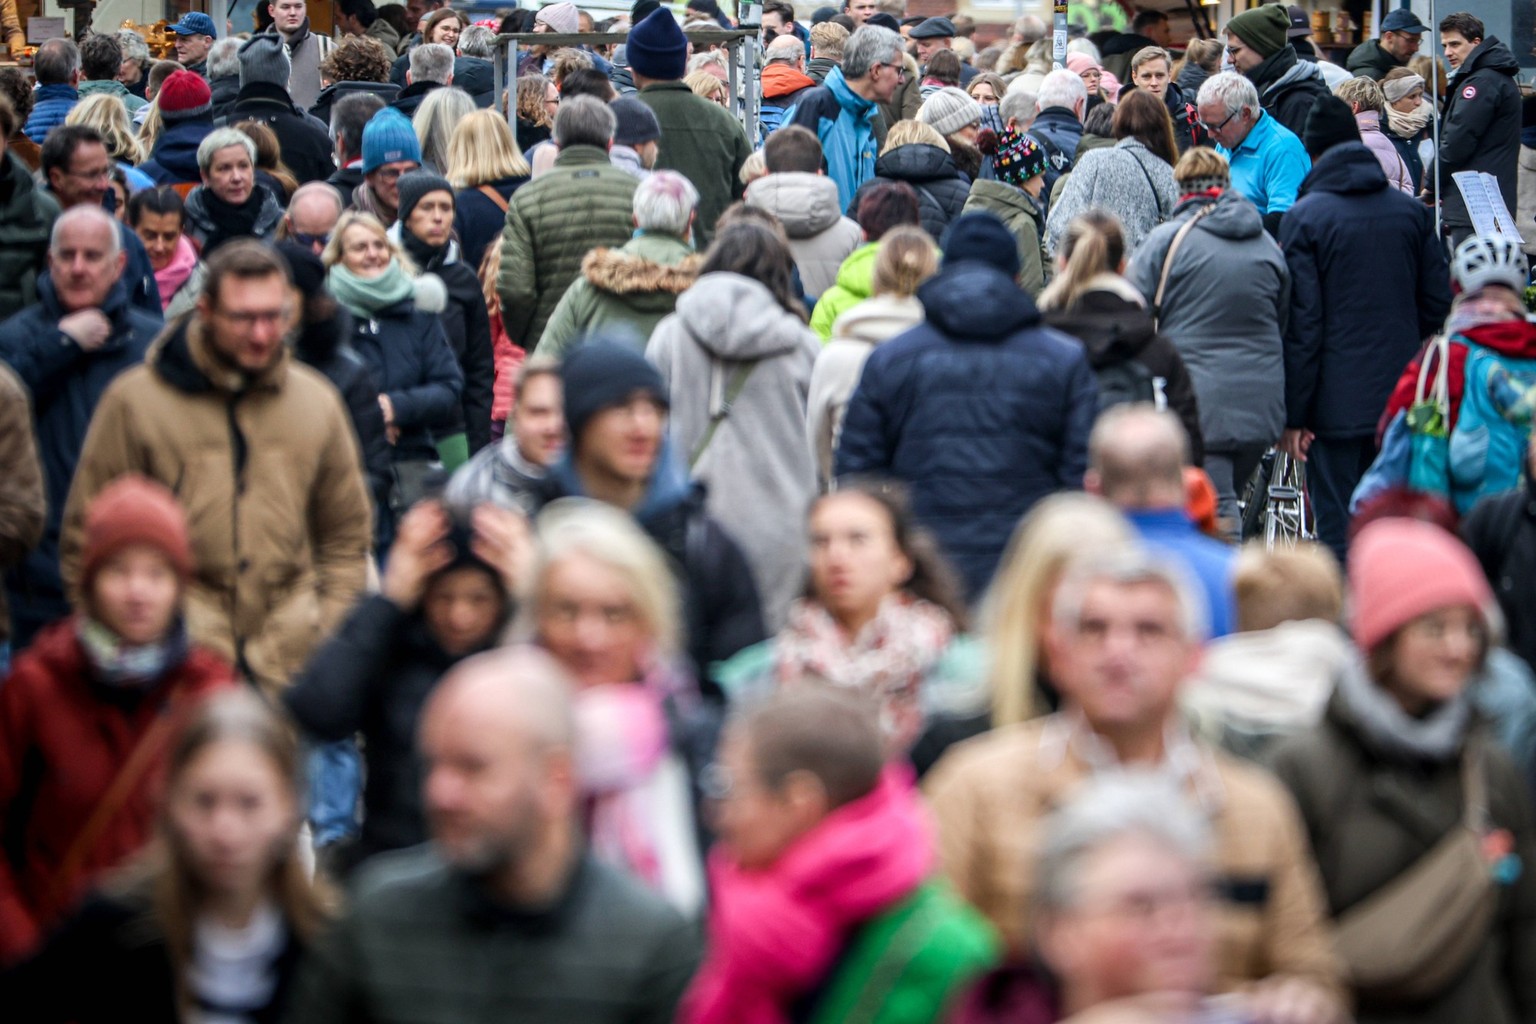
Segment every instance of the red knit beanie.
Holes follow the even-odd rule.
[[[1385,518],[1370,524],[1357,535],[1348,552],[1352,633],[1359,648],[1368,653],[1409,622],[1434,610],[1468,604],[1479,610],[1490,628],[1496,620],[1494,597],[1476,559],[1460,541],[1442,529],[1421,521],[1401,518]]]
[[[171,492],[161,484],[138,474],[128,474],[111,481],[86,508],[81,573],[81,591],[89,595],[94,577],[104,563],[130,545],[141,544],[154,548],[166,556],[183,583],[192,575],[193,563],[185,514]]]
[[[206,80],[195,72],[180,70],[167,77],[156,96],[156,100],[163,120],[167,122],[177,122],[211,114],[211,90]]]

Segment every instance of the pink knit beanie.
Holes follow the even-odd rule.
[[[1351,599],[1351,629],[1358,648],[1368,653],[1409,622],[1434,610],[1460,605],[1477,607],[1491,627],[1494,620],[1495,600],[1477,561],[1462,543],[1438,527],[1416,520],[1388,517],[1371,524],[1360,532],[1350,546],[1348,571]]]

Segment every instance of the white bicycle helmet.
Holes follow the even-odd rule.
[[[1527,261],[1517,241],[1510,236],[1495,234],[1469,237],[1456,248],[1452,263],[1452,277],[1462,294],[1472,294],[1489,285],[1503,285],[1521,295],[1529,281]]]

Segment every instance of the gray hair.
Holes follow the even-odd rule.
[[[1013,24],[1013,32],[1020,36],[1026,46],[1045,38],[1047,31],[1044,21],[1036,15],[1024,15]]]
[[[606,149],[611,145],[616,129],[616,118],[609,105],[591,96],[576,96],[561,103],[555,119],[553,135],[555,143],[562,149],[577,145],[588,145]]]
[[[864,25],[855,31],[844,45],[841,68],[846,79],[853,80],[866,78],[877,63],[894,63],[902,60],[904,45],[902,38],[898,33],[877,25]]]
[[[1202,642],[1209,634],[1209,615],[1203,593],[1192,585],[1187,572],[1181,567],[1139,546],[1131,546],[1079,559],[1070,563],[1057,590],[1052,607],[1052,624],[1059,628],[1074,632],[1080,623],[1083,607],[1089,588],[1095,584],[1104,583],[1125,587],[1146,584],[1162,585],[1168,589],[1178,604],[1180,629],[1185,640],[1196,643]]]
[[[55,220],[51,230],[49,250],[51,254],[58,249],[62,232],[67,227],[82,221],[94,222],[104,227],[109,237],[108,256],[115,257],[122,251],[121,226],[103,207],[86,204],[72,207],[62,212]]]
[[[1245,106],[1256,118],[1261,109],[1258,94],[1254,85],[1244,76],[1235,72],[1222,72],[1208,78],[1200,87],[1197,98],[1197,105],[1220,104],[1226,116],[1236,116]]]
[[[239,50],[244,41],[234,37],[226,37],[215,42],[209,51],[207,58],[208,76],[210,80],[228,77],[238,77],[240,70]]]
[[[496,33],[488,27],[480,25],[471,25],[462,31],[458,41],[458,51],[461,56],[488,59],[493,58]]]
[[[425,96],[412,118],[413,126],[421,151],[421,162],[443,172],[447,167],[449,143],[456,127],[465,117],[476,109],[474,101],[466,92],[456,87],[445,87],[433,90]]]
[[[1017,119],[1021,125],[1028,124],[1032,119],[1036,111],[1037,96],[1029,91],[1009,89],[999,103],[999,114],[1005,126],[1010,119]]]
[[[713,65],[729,71],[729,64],[723,52],[719,51],[702,51],[695,54],[688,59],[685,70],[689,74],[702,70],[707,67]],[[712,29],[718,26],[711,26]]]
[[[65,38],[49,39],[40,45],[34,57],[34,76],[39,84],[66,84],[73,75],[81,70],[81,59],[79,49],[73,41]]]
[[[197,160],[200,171],[206,172],[210,167],[214,156],[218,151],[236,146],[242,146],[246,151],[254,168],[257,161],[256,145],[250,137],[237,129],[229,127],[215,129],[204,138],[197,148]]]
[[[338,190],[323,181],[311,181],[300,185],[294,192],[285,211],[290,217],[300,206],[302,202],[312,196],[324,195],[334,207],[337,221],[345,209],[345,205]]]
[[[679,236],[686,235],[690,218],[696,207],[699,197],[698,192],[688,179],[675,171],[656,171],[638,185],[633,198],[633,211],[638,228]]]
[[[785,35],[775,39],[765,50],[765,63],[771,63],[777,61],[795,62],[804,56],[804,45],[798,38],[792,35]]]
[[[1150,840],[1182,858],[1206,875],[1214,852],[1210,826],[1200,812],[1167,775],[1147,771],[1113,770],[1099,773],[1075,791],[1069,801],[1048,816],[1039,833],[1043,838],[1036,864],[1034,901],[1037,916],[1064,911],[1076,906],[1083,896],[1078,876],[1086,858],[1116,840],[1133,836]]]
[[[410,54],[410,75],[413,83],[429,81],[447,84],[451,78],[455,58],[453,50],[444,44],[433,43],[417,46]]]
[[[1087,90],[1083,80],[1074,72],[1063,68],[1054,70],[1047,74],[1041,82],[1037,98],[1037,110],[1042,111],[1054,108],[1073,110],[1080,103],[1087,103]]]
[[[142,63],[150,60],[150,53],[147,41],[140,33],[132,29],[119,29],[114,34],[120,46],[124,59]]]

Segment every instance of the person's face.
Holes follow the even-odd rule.
[[[540,374],[525,381],[521,396],[512,410],[510,428],[518,450],[523,457],[536,465],[548,467],[558,458],[565,444],[565,434],[561,382],[554,374]]]
[[[408,24],[417,24],[427,11],[425,0],[408,0],[405,6],[406,17]]]
[[[419,163],[412,161],[398,161],[382,165],[365,175],[371,191],[387,208],[398,208],[399,199],[398,192],[398,182],[401,175],[420,167]]]
[[[1235,149],[1247,136],[1252,124],[1241,107],[1236,114],[1229,115],[1221,102],[1212,102],[1199,105],[1197,110],[1200,121],[1213,141],[1231,150]]]
[[[1410,113],[1417,109],[1422,102],[1425,94],[1423,87],[1416,87],[1409,94],[1390,104],[1394,109],[1402,113]]]
[[[1459,298],[1456,304],[1456,310],[1474,315],[1480,320],[1524,320],[1526,312],[1520,295],[1503,285],[1490,285],[1472,294]]]
[[[547,85],[544,100],[544,107],[549,118],[553,119],[558,112],[561,100],[560,94],[556,86],[552,82]]]
[[[850,619],[872,614],[886,597],[900,590],[912,575],[912,562],[899,547],[890,515],[878,502],[858,492],[833,493],[816,502],[809,519],[811,587],[817,599],[835,618]]]
[[[317,255],[323,250],[339,218],[337,207],[325,197],[307,195],[291,205],[288,215],[288,231],[293,241],[309,247]]]
[[[1228,33],[1227,38],[1226,54],[1235,69],[1239,72],[1245,74],[1254,69],[1266,59],[1246,45],[1238,36]]]
[[[103,223],[89,222],[73,222],[61,229],[49,251],[49,269],[60,304],[66,313],[100,307],[121,275],[127,257],[120,248],[114,253],[114,227]]]
[[[875,0],[849,0],[846,12],[857,27],[866,23],[869,17],[876,13],[877,7]]]
[[[1458,68],[1482,40],[1469,40],[1457,31],[1441,32],[1441,42],[1447,63],[1452,70]]]
[[[1465,689],[1480,663],[1488,642],[1486,626],[1479,612],[1471,606],[1457,606],[1437,610],[1412,620],[1396,634],[1392,656],[1392,668],[1388,688],[1411,714],[1417,714],[1427,706],[1436,706],[1457,696]]]
[[[991,83],[987,82],[979,82],[973,86],[970,95],[980,104],[984,106],[999,104],[1000,98],[996,94]]]
[[[142,68],[137,60],[125,57],[120,64],[117,80],[123,84],[130,86],[138,83],[144,74]]]
[[[1079,73],[1079,77],[1083,82],[1090,96],[1098,93],[1102,79],[1102,69],[1097,67],[1090,67]]]
[[[172,564],[163,552],[144,544],[131,544],[108,559],[99,569],[93,581],[91,607],[94,618],[131,646],[141,646],[158,641],[168,634],[176,618],[180,603],[180,582]]]
[[[493,638],[503,616],[504,600],[501,590],[484,569],[466,567],[439,574],[428,583],[421,604],[423,617],[429,632],[444,652],[453,657],[464,656],[487,645]]]
[[[950,39],[943,37],[937,38],[926,38],[916,40],[917,58],[920,64],[926,65],[934,53],[950,47]]]
[[[716,763],[722,792],[711,794],[710,819],[722,848],[734,863],[749,871],[761,871],[770,868],[794,841],[815,825],[818,816],[798,801],[790,799],[787,793],[771,788],[761,776],[749,737],[740,728],[732,727],[725,734]]]
[[[307,15],[305,3],[301,0],[276,0],[268,5],[268,10],[274,21],[274,25],[280,32],[291,33],[299,29]]]
[[[417,238],[430,245],[439,246],[446,244],[452,236],[453,226],[454,203],[452,194],[444,191],[428,192],[413,209],[406,225],[407,229]]]
[[[1040,923],[1040,943],[1043,955],[1067,992],[1105,1002],[1155,993],[1203,995],[1214,981],[1215,905],[1204,873],[1163,843],[1134,833],[1112,839],[1083,856],[1075,874],[1076,903]]]
[[[153,269],[159,271],[169,265],[178,245],[182,227],[182,217],[176,213],[157,213],[146,211],[141,215],[139,224],[133,229],[145,247]]]
[[[126,222],[126,209],[129,196],[126,184],[113,176],[109,183],[114,199],[114,208],[112,212],[113,218],[120,222]]]
[[[103,143],[86,142],[77,145],[66,170],[55,168],[49,170],[49,185],[60,205],[64,209],[83,204],[101,206],[111,182],[112,162]]]
[[[270,367],[280,355],[284,334],[292,322],[293,310],[289,291],[281,275],[275,274],[266,277],[254,278],[225,277],[216,300],[205,292],[199,303],[199,314],[215,328],[210,333],[213,345],[227,358],[246,373],[258,373]]]
[[[573,554],[547,568],[541,598],[535,611],[537,632],[542,645],[562,664],[580,686],[635,682],[643,675],[654,641],[624,577],[612,568],[587,557]]]
[[[1048,634],[1051,669],[1061,693],[1078,707],[1095,730],[1105,734],[1130,733],[1162,725],[1174,711],[1177,691],[1197,663],[1199,646],[1184,636],[1177,598],[1165,585],[1153,581],[1123,585],[1105,580],[1088,584],[1076,624],[1053,622]]]
[[[231,738],[205,745],[182,771],[167,794],[166,808],[170,829],[197,879],[209,893],[225,896],[260,894],[296,842],[299,819],[298,806],[290,785],[270,756],[249,740]]]
[[[666,409],[648,393],[638,390],[622,404],[602,410],[587,422],[581,438],[581,460],[620,480],[636,483],[648,480],[655,466],[666,425]]]
[[[1170,29],[1168,21],[1157,21],[1145,30],[1145,35],[1160,47],[1167,48],[1171,41]]]
[[[178,61],[188,67],[203,62],[214,41],[213,37],[205,35],[187,35],[175,34],[175,46]]]
[[[1419,52],[1422,42],[1422,33],[1389,31],[1383,33],[1380,40],[1381,48],[1396,58],[1399,62],[1404,63]],[[1451,33],[1460,38],[1459,33]],[[1446,38],[1442,33],[1442,41]]]
[[[349,271],[363,279],[377,278],[386,272],[393,257],[390,247],[386,239],[373,228],[359,224],[354,224],[346,229],[342,237],[340,249],[342,265]]]
[[[785,28],[783,17],[778,11],[764,12],[761,18],[762,37],[765,45],[784,32]]]
[[[1038,175],[1025,182],[1022,186],[1023,190],[1034,198],[1038,199],[1042,194],[1044,189],[1045,179],[1043,175]]]
[[[203,173],[203,182],[220,200],[233,205],[241,205],[251,198],[254,188],[254,169],[248,152],[244,146],[236,145],[217,150],[212,155],[208,168]]]
[[[455,17],[442,20],[432,29],[432,37],[429,42],[443,44],[456,49],[461,27],[458,19]]]
[[[869,78],[876,102],[888,102],[898,89],[905,78],[905,66],[901,58],[901,54],[897,52],[892,54],[888,60],[872,65],[869,74]]]
[[[1134,85],[1161,99],[1165,96],[1169,79],[1169,67],[1167,62],[1161,58],[1148,61],[1137,68],[1133,76]]]

